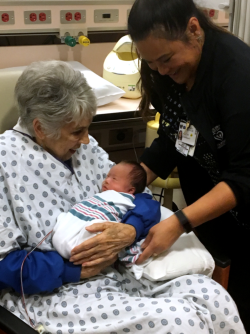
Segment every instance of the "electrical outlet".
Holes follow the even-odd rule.
[[[29,20],[33,22],[37,21],[37,14],[35,13],[30,13],[29,18]]]
[[[14,11],[0,11],[0,25],[6,25],[15,24],[15,22]]]
[[[218,10],[210,9],[205,9],[204,12],[205,14],[213,20],[219,19],[218,18]]]
[[[219,15],[219,11],[218,10],[210,9],[209,14],[209,15],[213,20],[217,20]]]
[[[51,11],[49,10],[43,10],[38,11],[24,11],[24,20],[25,24],[50,24],[51,22]]]
[[[85,23],[86,21],[86,10],[61,10],[60,13],[60,20],[61,24],[70,24],[75,23],[73,24],[80,23]]]

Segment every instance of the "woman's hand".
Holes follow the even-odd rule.
[[[191,205],[183,209],[183,212],[193,227],[198,226],[221,215],[235,207],[237,204],[236,198],[231,188],[224,182],[219,182],[213,189]],[[135,264],[140,264],[154,254],[159,254],[171,247],[174,243],[184,231],[182,226],[174,214],[167,219],[163,221],[151,228],[145,241],[141,247],[145,249]]]
[[[89,278],[94,276],[98,275],[101,271],[102,270],[111,265],[117,260],[118,256],[116,254],[113,258],[108,261],[103,262],[100,264],[90,267],[86,267],[82,266],[81,273],[81,279]]]
[[[89,267],[98,265],[110,260],[114,258],[118,254],[120,250],[130,245],[134,242],[136,234],[136,230],[133,226],[121,223],[106,222],[104,223],[96,223],[90,226],[85,229],[92,233],[103,232],[99,234],[77,246],[72,250],[70,261],[76,264],[81,264],[85,267]]]
[[[141,247],[145,250],[143,252],[139,258],[136,262],[136,264],[141,264],[151,256],[154,255],[158,255],[164,251],[171,247],[184,231],[184,230],[176,216],[173,215],[166,219],[162,221],[150,229],[149,233]]]

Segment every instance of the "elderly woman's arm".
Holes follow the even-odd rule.
[[[21,249],[23,245],[27,244],[27,237],[17,224],[11,206],[12,202],[8,196],[10,192],[7,187],[9,185],[5,181],[4,175],[0,175],[0,256],[0,289],[11,288],[20,293],[21,289],[20,274],[21,265],[28,252]],[[23,267],[23,285],[25,293],[30,293],[49,292],[61,286],[66,283],[79,281],[81,274],[81,267],[73,265],[63,259],[56,251],[33,251],[27,258]]]
[[[56,288],[58,288],[64,284],[68,283],[77,282],[81,279],[88,278],[99,274],[101,270],[115,262],[117,256],[114,257],[98,265],[87,268],[75,265],[63,259],[57,252],[53,251],[44,252],[34,251],[28,257],[25,262],[22,275],[24,292],[28,294],[34,294],[46,292],[51,292]],[[27,254],[27,251],[23,250],[17,250],[8,254],[4,259],[0,261],[0,290],[7,288],[13,288],[16,292],[21,293],[20,270],[23,261]]]

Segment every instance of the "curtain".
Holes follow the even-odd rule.
[[[246,43],[250,45],[250,1],[248,0],[230,0],[230,10],[232,14],[231,19],[229,26],[231,32],[241,39]]]

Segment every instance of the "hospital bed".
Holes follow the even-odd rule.
[[[16,82],[22,71],[21,69],[16,70],[2,69],[0,72],[0,102],[1,100],[0,109],[0,134],[4,132],[5,130],[10,129],[15,125],[18,117],[17,109],[14,103],[14,89]],[[28,334],[37,333],[36,331],[27,325],[21,320],[2,307],[0,305],[0,334],[17,334],[22,333]],[[230,260],[227,258],[222,258],[217,254],[213,254],[216,266],[214,271],[213,278],[226,288],[227,288],[230,264]],[[193,247],[199,243],[198,239],[194,233],[184,234],[175,244],[180,254],[181,243],[182,245],[183,243],[185,251]],[[162,219],[164,216],[164,210],[169,210],[164,208],[163,209]],[[202,250],[208,253],[202,245],[201,246]]]

